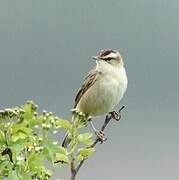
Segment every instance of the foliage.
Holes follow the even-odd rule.
[[[64,120],[57,117],[52,114],[54,113],[43,111],[44,112],[38,116],[37,109],[37,105],[30,101],[20,107],[11,108],[0,110],[0,179],[6,178],[9,180],[27,180],[36,179],[41,180],[50,179],[50,178],[55,170],[63,165],[67,165],[71,168],[77,166],[82,160],[86,159],[90,155],[95,152],[94,147],[90,147],[93,143],[92,136],[94,135],[90,133],[80,133],[80,131],[86,124],[87,118],[84,114],[74,113],[73,117],[73,121]],[[64,129],[68,131],[68,135],[71,141],[67,149],[58,144],[54,139],[53,134],[57,133],[60,129]],[[51,165],[49,168],[49,164]]]

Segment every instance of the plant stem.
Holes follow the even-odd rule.
[[[71,169],[71,179],[69,180],[75,180],[76,176],[76,172],[77,173],[75,169]]]
[[[75,159],[74,156],[74,152],[73,152],[75,148],[74,148],[76,145],[76,136],[77,132],[76,131],[76,127],[78,122],[75,121],[78,121],[77,115],[78,114],[74,113],[72,119],[72,130],[71,134],[72,138],[72,142],[71,149],[69,150],[73,151],[71,153],[71,161],[70,165],[71,171],[71,180],[75,180],[76,173],[75,166],[75,161],[74,163]]]

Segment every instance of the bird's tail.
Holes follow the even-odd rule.
[[[67,148],[67,147],[70,143],[71,140],[70,139],[68,136],[68,131],[65,135],[65,136],[62,142],[62,147]]]
[[[67,148],[71,141],[69,137],[69,132],[67,131],[62,142],[62,147]],[[75,113],[73,113],[72,118],[72,123],[74,121],[76,117]]]

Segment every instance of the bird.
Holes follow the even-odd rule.
[[[125,69],[123,60],[121,54],[117,50],[109,49],[103,49],[95,56],[92,58],[96,61],[96,65],[92,69],[87,75],[84,80],[84,81],[79,89],[75,98],[74,108],[77,112],[81,112],[90,118],[100,116],[105,114],[110,113],[115,116],[115,111],[112,111],[115,107],[120,101],[124,95],[126,91],[128,82],[127,75]],[[66,136],[61,146],[66,146],[67,142],[68,136]]]

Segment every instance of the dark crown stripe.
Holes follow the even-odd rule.
[[[100,56],[106,56],[113,52],[114,54],[115,52],[116,51],[109,49],[104,49],[106,50],[102,50],[100,54]]]

